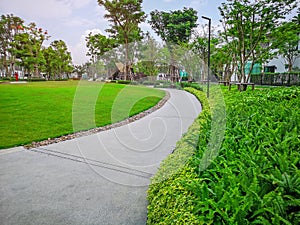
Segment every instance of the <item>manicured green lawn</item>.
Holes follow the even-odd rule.
[[[105,84],[90,82],[80,83],[77,81],[62,81],[60,82],[41,82],[22,84],[4,84],[0,85],[0,149],[31,143],[33,141],[37,141],[60,136],[66,134],[72,133],[75,131],[84,130],[109,124],[122,120],[154,106],[165,94],[163,91],[142,87],[117,84]]]

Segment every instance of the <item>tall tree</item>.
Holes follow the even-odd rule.
[[[175,44],[179,45],[182,43],[187,43],[190,39],[193,29],[197,26],[196,22],[198,18],[197,15],[197,11],[191,8],[185,8],[182,10],[178,10],[167,12],[155,10],[150,13],[151,17],[149,22],[152,28],[158,36],[160,36],[163,41],[170,44]]]
[[[300,43],[300,9],[298,9],[298,15],[294,17],[292,21],[288,22],[285,22],[278,28],[277,33],[277,41],[279,41],[279,53],[283,58],[287,67],[289,72],[293,71],[293,66],[295,62],[300,56],[299,41]]]
[[[79,79],[80,78],[81,78],[84,73],[86,73],[86,69],[84,65],[75,65],[74,68],[73,72],[77,73]]]
[[[232,52],[229,44],[227,44],[220,47],[216,47],[213,52],[211,56],[211,70],[220,78],[228,82],[230,82],[231,78],[235,71],[237,67],[235,63],[234,55]]]
[[[111,50],[117,46],[116,40],[114,38],[110,38],[105,36],[101,34],[95,34],[89,33],[89,34],[86,38],[86,43],[88,50],[87,56],[91,56],[92,60],[94,63],[105,53]]]
[[[138,49],[139,53],[137,57],[139,61],[136,65],[136,66],[135,70],[144,74],[148,76],[154,80],[159,72],[158,69],[158,65],[160,62],[159,55],[160,51],[160,47],[158,42],[152,37],[151,36],[149,32],[147,32],[144,36],[143,40],[141,41],[139,47],[138,45]]]
[[[69,75],[73,70],[72,63],[72,58],[70,53],[64,41],[60,40],[56,40],[52,42],[48,48],[44,48],[43,53],[44,58],[46,62],[45,65],[45,70],[47,73],[49,78],[55,79],[56,78],[62,78],[64,74],[65,75]]]
[[[45,65],[45,60],[42,51],[42,46],[43,42],[49,38],[48,33],[41,28],[37,28],[35,23],[30,23],[28,27],[25,27],[25,31],[22,33],[16,34],[13,44],[13,51],[20,60],[19,64],[25,68],[29,74],[33,73],[33,77],[39,77],[40,75],[41,67]]]
[[[0,55],[3,67],[4,67],[6,76],[11,75],[14,69],[15,60],[15,56],[13,53],[12,48],[13,48],[12,44],[14,41],[14,36],[18,34],[23,32],[24,28],[24,21],[19,17],[15,16],[12,14],[8,15],[1,15],[0,26]]]
[[[56,58],[56,70],[60,78],[65,74],[68,76],[72,71],[73,70],[72,63],[72,59],[71,54],[68,50],[67,46],[65,42],[61,40],[56,40],[51,43],[51,46],[55,52]]]
[[[171,58],[171,62],[170,73],[173,81],[179,78],[179,77],[175,75],[174,49],[174,45],[183,45],[189,42],[194,28],[197,26],[196,22],[198,18],[197,15],[197,11],[191,8],[185,8],[182,10],[178,10],[167,12],[155,10],[150,13],[151,18],[150,18],[149,22],[152,28],[158,36],[160,36],[162,40],[166,43],[170,52]]]
[[[142,0],[98,0],[99,5],[104,7],[108,13],[104,15],[106,19],[107,18],[110,23],[110,28],[106,30],[111,36],[117,40],[119,44],[124,44],[125,48],[125,62],[126,68],[125,79],[128,79],[129,73],[129,65],[130,63],[128,59],[129,49],[129,43],[141,39],[141,30],[138,25],[142,22],[144,22],[146,17],[145,13],[142,9]]]
[[[43,48],[42,52],[45,60],[45,64],[44,73],[45,71],[47,75],[47,79],[53,79],[55,74],[56,60],[56,53],[52,47],[53,46],[50,46],[46,48]]]
[[[205,80],[206,78],[206,74],[203,70],[207,71],[207,67],[204,65],[207,65],[208,61],[208,29],[208,25],[201,25],[194,34],[189,44],[190,46],[189,48],[199,57],[202,63],[203,67],[200,74],[200,78],[201,80]],[[213,25],[211,28],[211,32],[210,51],[211,61],[213,61],[211,56],[215,55],[216,47],[219,43],[219,38],[221,38],[217,36],[215,31],[216,29]],[[211,63],[211,69],[215,74],[219,71],[212,67],[216,64],[215,63]],[[220,66],[219,62],[217,66]]]
[[[246,63],[251,63],[250,68],[251,72],[255,63],[261,63],[270,59],[278,53],[278,42],[272,42],[276,39],[274,30],[278,27],[280,21],[286,19],[286,17],[296,6],[297,0],[287,0],[283,1],[273,0],[227,0],[227,2],[222,4],[219,8],[222,18],[221,22],[223,23],[224,31],[223,36],[234,55],[239,73],[238,75],[239,81],[248,82],[250,78],[245,72]]]

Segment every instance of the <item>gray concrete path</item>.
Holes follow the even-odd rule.
[[[147,211],[146,191],[151,177],[159,167],[159,163],[171,153],[176,143],[187,130],[201,110],[201,106],[194,96],[183,91],[175,90],[169,90],[171,98],[162,108],[139,120],[121,127],[91,135],[30,150],[26,150],[22,147],[0,151],[0,224],[4,225],[49,224],[68,224],[73,225],[106,224],[119,225],[117,224],[137,225],[146,223]]]

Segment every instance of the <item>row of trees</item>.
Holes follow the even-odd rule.
[[[110,28],[105,30],[109,34],[109,38],[100,34],[90,35],[86,38],[88,50],[87,55],[91,56],[93,63],[101,59],[103,60],[105,65],[112,65],[111,61],[121,60],[121,57],[116,54],[116,51],[124,55],[125,73],[125,79],[132,79],[132,75],[130,69],[135,57],[142,58],[147,62],[135,64],[135,71],[143,72],[149,75],[153,75],[158,72],[157,64],[162,64],[164,60],[158,62],[158,54],[165,52],[162,46],[157,43],[149,34],[144,34],[139,27],[140,23],[145,21],[146,17],[141,6],[143,0],[129,0],[125,1],[115,0],[110,1],[98,0],[99,5],[103,6],[107,12],[105,16],[110,23]],[[193,30],[196,26],[197,16],[197,12],[193,9],[184,8],[183,10],[177,10],[169,13],[165,12],[153,11],[149,22],[157,34],[167,43],[166,46],[168,50],[167,54],[171,54],[169,65],[175,65],[175,45],[186,45],[189,41]],[[118,47],[122,47],[112,53],[108,51]],[[138,45],[130,44],[134,42],[140,42]],[[173,67],[171,73],[175,73],[175,67]],[[161,58],[169,58],[166,55]],[[152,46],[150,49],[148,45]]]
[[[17,66],[23,69],[25,74],[27,74],[35,78],[40,78],[42,73],[44,73],[48,79],[61,78],[65,75],[70,74],[73,70],[71,54],[70,54],[64,41],[60,40],[55,40],[47,47],[43,46],[44,42],[50,38],[47,31],[37,27],[35,23],[30,23],[26,26],[23,20],[19,17],[12,15],[2,15],[0,22],[0,55],[1,59],[0,68],[4,77],[9,77],[13,75]]]
[[[250,63],[250,72],[256,63],[264,63],[280,55],[284,56],[290,72],[295,59],[299,56],[298,46],[299,40],[299,15],[291,21],[287,21],[287,17],[297,6],[297,0],[288,0],[284,1],[270,0],[257,0],[253,1],[247,0],[227,0],[227,2],[222,4],[219,8],[222,18],[223,32],[220,33],[219,39],[226,50],[228,50],[227,56],[230,60],[231,67],[238,70],[238,77],[239,81],[249,82],[250,77],[245,72],[246,65]],[[230,70],[227,76],[233,74]]]
[[[211,63],[213,72],[217,75],[229,80],[234,72],[237,72],[239,81],[248,81],[250,77],[246,75],[245,68],[250,62],[250,72],[256,63],[265,63],[279,55],[283,56],[290,72],[295,61],[299,56],[299,49],[297,49],[299,38],[299,9],[297,16],[290,20],[286,19],[297,6],[297,0],[278,1],[276,0],[257,0],[253,1],[247,0],[228,0],[219,7],[220,14],[222,18],[221,22],[223,27],[220,32],[213,32],[213,37],[211,43]],[[140,41],[144,37],[148,38],[147,44],[152,45],[152,52],[155,52],[155,46],[168,49],[166,53],[170,55],[170,65],[176,65],[175,59],[176,57],[174,46],[180,46],[180,48],[188,51],[192,51],[205,62],[207,59],[207,33],[204,28],[202,32],[195,32],[197,18],[197,13],[194,9],[188,8],[167,12],[154,10],[150,15],[149,23],[157,35],[161,37],[165,45],[158,45],[153,38],[149,40],[149,36],[143,34],[138,26],[140,23],[145,21],[145,14],[141,9],[142,0],[129,0],[125,1],[115,0],[108,1],[98,0],[99,5],[104,6],[107,12],[105,16],[110,22],[110,28],[106,30],[110,36],[108,37],[99,34],[95,35],[90,34],[87,38],[88,55],[92,56],[94,63],[106,54],[112,49],[123,44],[126,66],[133,62],[133,53],[131,53],[129,42]],[[129,67],[126,67],[126,77],[129,78]],[[108,62],[110,57],[106,57],[105,66]],[[141,64],[137,67],[143,71]],[[149,69],[149,64],[144,70]],[[153,73],[158,70],[152,69]],[[153,58],[158,58],[155,54]],[[121,53],[122,49],[117,51]]]

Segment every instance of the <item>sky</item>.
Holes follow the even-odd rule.
[[[105,29],[109,28],[109,24],[105,18],[104,20],[105,9],[99,6],[97,0],[0,0],[0,15],[12,14],[21,18],[24,20],[26,25],[32,22],[36,23],[38,28],[40,27],[48,31],[48,33],[51,37],[45,44],[46,46],[55,40],[63,40],[67,45],[72,56],[73,62],[76,65],[82,64],[88,61],[89,59],[86,55],[87,50],[85,40],[85,38],[91,31],[93,34],[98,33],[106,34]],[[146,14],[150,14],[152,10],[166,11],[182,9],[185,7],[193,7],[198,13],[198,25],[208,23],[200,17],[205,16],[212,19],[212,25],[218,25],[220,19],[218,7],[225,0],[144,0],[142,6]],[[149,24],[146,22],[140,25],[140,26],[143,31],[150,31],[155,36]]]

